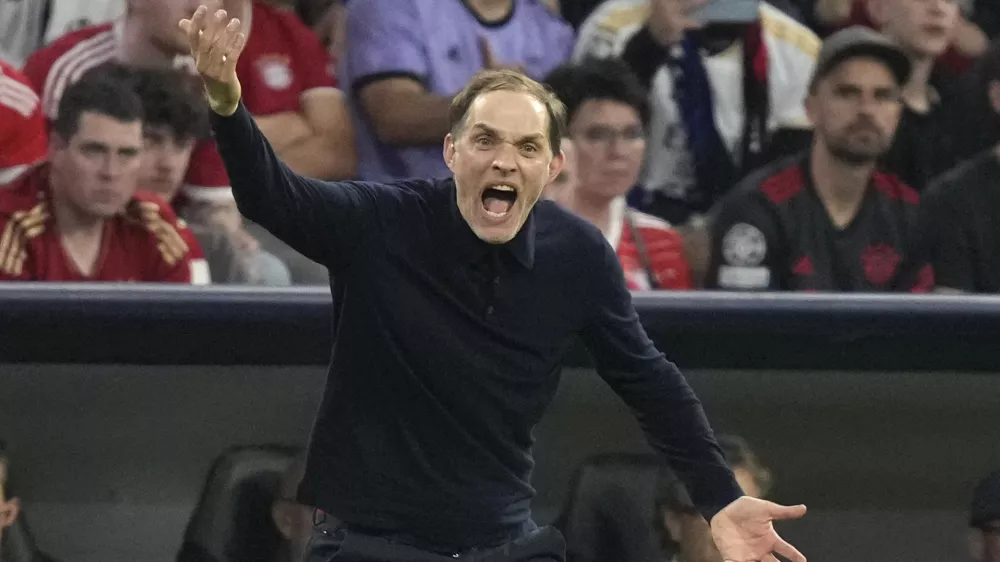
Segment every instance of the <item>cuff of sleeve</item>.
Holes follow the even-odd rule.
[[[249,113],[241,99],[238,103],[235,111],[228,116],[220,114],[213,110],[208,111],[214,131],[216,125],[245,119],[250,117]]]
[[[711,490],[711,498],[694,498],[694,503],[706,521],[710,523],[716,514],[733,502],[745,495],[736,482],[733,479],[730,483],[721,486],[716,490]]]

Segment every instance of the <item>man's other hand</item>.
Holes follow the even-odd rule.
[[[242,32],[239,18],[230,18],[225,10],[210,8],[204,4],[197,8],[191,19],[180,20],[179,25],[188,34],[190,49],[197,69],[203,80],[208,101],[213,111],[224,116],[232,115],[237,109],[241,95],[241,87],[236,74],[237,60],[246,44],[246,34]],[[214,8],[218,6],[217,0],[210,3]]]
[[[806,512],[806,507],[802,505],[787,507],[763,500],[744,496],[731,503],[713,517],[710,525],[713,538],[724,562],[779,562],[775,555],[779,555],[793,562],[806,562],[806,557],[776,534],[772,521],[802,518]]]

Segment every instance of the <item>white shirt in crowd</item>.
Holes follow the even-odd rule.
[[[810,29],[769,4],[760,3],[760,21],[768,58],[768,81],[770,106],[768,129],[809,127],[804,108],[804,101],[821,42]],[[689,151],[680,113],[673,99],[673,82],[668,68],[664,64],[654,75],[651,87],[651,118],[642,183],[647,189],[658,190],[673,198],[686,199],[689,191],[695,184],[695,169],[693,157]],[[649,0],[607,0],[594,11],[581,27],[574,54],[574,61],[588,56],[609,57],[621,55],[632,36],[642,28],[650,13]],[[744,128],[743,69],[742,43],[738,42],[727,50],[705,58],[705,67],[712,90],[716,128],[732,154],[740,147]]]
[[[17,68],[21,68],[30,54],[42,46],[69,32],[88,26],[108,22],[120,17],[125,11],[125,0],[0,0],[0,58]],[[48,9],[48,16],[46,21],[46,9]]]

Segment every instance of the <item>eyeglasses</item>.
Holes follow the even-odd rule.
[[[631,126],[622,128],[618,128],[602,126],[594,126],[584,130],[581,135],[584,141],[593,144],[601,144],[610,146],[614,141],[619,140],[624,143],[637,143],[645,140],[645,132],[642,126]]]

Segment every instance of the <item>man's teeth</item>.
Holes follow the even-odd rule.
[[[516,191],[514,187],[507,185],[496,185],[491,188],[499,191],[512,192]]]

